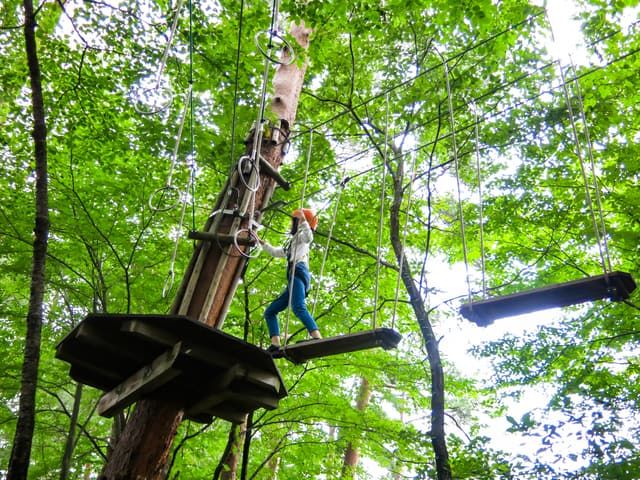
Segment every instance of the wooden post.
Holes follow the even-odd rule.
[[[158,400],[140,400],[120,437],[101,475],[100,479],[164,479],[166,466],[172,442],[184,414],[181,405]],[[171,314],[184,314],[218,328],[222,327],[226,313],[247,259],[237,252],[235,245],[215,242],[200,242],[193,254],[171,310]],[[255,194],[255,219],[246,218],[250,194],[237,171],[232,172],[212,211],[239,210],[241,215],[237,217],[222,213],[208,219],[203,232],[224,235],[233,235],[239,229],[248,227],[251,220],[260,221],[261,211],[268,203],[275,188],[275,180],[268,174],[260,174],[260,185]],[[274,95],[271,106],[272,112],[282,120],[283,134],[288,136],[295,117],[306,65],[299,67],[296,63],[289,65],[280,65],[273,79]],[[282,161],[283,154],[283,143],[262,142],[260,155],[277,171]],[[303,50],[308,47],[311,30],[302,25],[292,27],[291,33]],[[283,52],[285,58],[289,53]]]

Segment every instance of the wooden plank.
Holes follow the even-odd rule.
[[[195,231],[189,231],[188,237],[191,239],[213,242],[217,242],[224,245],[234,244],[234,235]],[[253,238],[246,236],[238,236],[236,240],[239,246],[255,246],[256,242]]]
[[[281,350],[272,354],[273,358],[285,358],[297,364],[306,362],[311,359],[316,358],[380,347],[386,349],[395,348],[401,339],[401,335],[395,330],[388,328],[378,328],[378,329],[327,338],[310,340],[291,345],[288,345]]]
[[[98,403],[97,410],[100,415],[110,417],[119,411],[135,402],[145,394],[156,389],[179,375],[180,371],[174,368],[172,368],[182,346],[181,342],[177,342],[172,348],[159,356],[150,364],[139,370],[115,388],[102,396]]]
[[[497,319],[551,308],[564,307],[597,300],[608,299],[614,301],[621,301],[627,299],[636,287],[636,283],[629,273],[616,271],[605,275],[593,276],[558,284],[551,285],[503,296],[495,297],[463,304],[459,309],[462,316],[480,326],[487,326]]]

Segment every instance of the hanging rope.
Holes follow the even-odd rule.
[[[195,207],[196,191],[196,169],[195,146],[194,116],[193,101],[193,54],[194,50],[193,33],[193,9],[192,0],[188,0],[189,18],[189,99],[190,119],[189,123],[190,135],[190,157],[189,161],[190,173],[190,179],[192,202],[192,230],[196,231]],[[196,244],[195,239],[193,243],[195,249]]]
[[[474,138],[477,180],[478,184],[479,225],[479,237],[481,256],[482,291],[483,298],[486,297],[487,288],[486,283],[485,249],[484,242],[484,220],[483,197],[480,154],[479,139],[479,117],[477,107],[478,106],[472,103],[471,105],[474,113]]]
[[[239,84],[239,70],[243,24],[244,10],[244,0],[241,0],[238,23],[239,23],[236,54],[234,87],[233,104],[231,132],[231,165],[235,160],[235,135],[237,120],[237,108]]]
[[[290,274],[291,278],[289,279],[288,290],[289,294],[288,303],[287,313],[284,332],[285,336],[285,343],[288,339],[288,330],[290,318],[292,298],[293,286],[295,275],[295,265],[292,265]],[[307,173],[309,169],[313,140],[313,130],[310,130],[309,144],[307,152],[305,170],[305,176],[300,201],[300,208],[303,208],[304,204],[307,182]]]
[[[333,212],[329,230],[327,238],[327,242],[325,247],[318,280],[318,284],[322,286],[323,282],[324,270],[328,255],[332,238],[332,233],[336,222],[337,214],[342,193],[350,177],[345,177],[343,172],[343,179],[340,184],[337,193]],[[320,289],[316,287],[311,315],[314,317]]]
[[[608,245],[606,226],[604,219],[600,187],[599,185],[593,152],[593,147],[584,108],[583,99],[579,80],[577,78],[577,72],[571,56],[569,56],[575,80],[576,93],[581,121],[583,123],[587,149],[593,181],[593,185],[596,201],[599,223],[600,221],[600,231],[602,246],[600,253],[603,266],[603,273],[607,273],[612,271],[612,267]]]
[[[562,65],[559,63],[559,68],[570,121],[576,149],[575,152],[578,158],[581,171],[587,204],[590,214],[599,251],[603,273],[606,275],[608,271],[602,243],[602,237],[596,216],[591,195],[589,188],[589,184],[588,175],[580,144],[579,134],[577,128],[569,91],[566,83]],[[593,174],[595,178],[595,170]]]
[[[382,173],[382,177],[380,197],[379,224],[378,223],[376,258],[376,272],[374,292],[374,306],[372,324],[372,328],[375,329],[377,325],[377,318],[379,294],[379,282],[382,250],[381,248],[383,227],[384,209],[386,186],[386,181],[388,154],[388,143],[389,139],[388,135],[389,113],[389,95],[387,92],[386,99],[385,130]]]
[[[249,240],[253,239],[257,244],[258,237],[254,230],[256,203],[256,194],[260,187],[260,171],[261,149],[264,131],[264,125],[269,67],[272,60],[269,52],[274,46],[270,39],[266,52],[258,45],[259,51],[265,56],[261,88],[259,107],[254,129],[252,148],[249,155],[242,156],[239,160],[237,166],[239,178],[251,195],[247,209],[240,214],[247,215],[248,219],[247,227],[235,231],[233,235],[233,244],[237,251],[244,257],[253,258],[259,254],[259,248],[253,255],[244,251],[239,244],[239,234],[247,232]],[[275,0],[272,7],[271,32],[275,32],[274,27],[278,21],[278,1]],[[239,36],[237,60],[240,52],[240,38]],[[248,173],[250,179],[246,182],[243,176]],[[249,162],[248,170],[245,166]]]
[[[177,27],[181,8],[184,0],[178,0],[175,10],[175,16],[169,32],[169,36],[156,74],[155,83],[153,87],[139,91],[137,95],[138,100],[134,105],[135,110],[141,114],[154,114],[164,110],[170,105],[173,99],[173,93],[168,85],[160,92],[160,87],[169,52],[170,52]],[[143,105],[150,108],[147,110],[142,108]],[[144,104],[142,100],[146,101]]]
[[[191,103],[192,85],[189,85],[185,98],[185,103],[182,114],[180,119],[178,131],[171,158],[170,167],[165,185],[152,193],[149,199],[149,207],[156,212],[166,211],[174,208],[180,200],[178,189],[172,185],[173,173],[176,164],[184,126],[189,108]],[[169,197],[169,203],[163,206],[162,203],[165,200],[165,196],[177,196],[174,202]],[[159,198],[155,197],[159,194]]]
[[[267,48],[267,55],[260,47],[259,50],[265,56],[259,108],[255,126],[251,156],[251,171],[249,185],[246,186],[253,194],[250,202],[248,230],[252,232],[253,226],[253,220],[255,212],[255,204],[256,198],[255,193],[258,189],[260,184],[260,152],[264,130],[264,117],[266,106],[267,85],[269,69],[272,60],[268,53],[273,47],[272,39],[278,22],[278,18],[279,4],[278,0],[274,0],[272,7],[270,38]],[[242,173],[240,177],[242,180]]]
[[[465,227],[464,214],[462,202],[462,193],[459,169],[459,163],[456,138],[456,131],[453,105],[450,82],[450,77],[448,65],[448,61],[444,59],[441,53],[434,46],[434,50],[441,60],[444,68],[445,82],[447,97],[453,154],[457,194],[457,205],[460,222],[460,227],[461,239],[463,250],[463,260],[464,260],[469,303],[472,299],[470,276],[469,270],[468,251],[465,232]]]
[[[405,252],[406,239],[408,230],[408,220],[409,220],[412,203],[413,185],[415,180],[416,166],[416,160],[417,154],[413,154],[412,159],[411,174],[409,183],[408,198],[404,224],[403,229],[403,238],[402,238],[400,262],[396,283],[394,302],[392,317],[392,323],[391,328],[395,328],[397,306],[399,299],[399,293],[400,281],[402,276],[404,263],[406,257]]]
[[[564,94],[567,107],[576,149],[576,154],[579,161],[585,191],[585,195],[598,247],[602,269],[605,276],[612,271],[611,264],[606,237],[606,232],[598,182],[593,156],[591,140],[589,134],[582,98],[579,86],[579,82],[573,62],[570,56],[570,62],[573,68],[573,72],[574,76],[573,80],[576,87],[576,94],[583,124],[587,143],[587,149],[590,160],[591,172],[593,176],[595,195],[596,193],[599,223],[594,209],[593,202],[589,188],[589,181],[586,167],[582,152],[580,140],[570,95],[566,79],[560,58],[557,60]],[[549,26],[552,42],[556,44],[556,39],[553,27],[548,14],[545,3],[544,12]]]

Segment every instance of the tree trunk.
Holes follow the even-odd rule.
[[[413,278],[412,272],[404,254],[404,248],[400,236],[400,213],[403,197],[403,164],[402,155],[395,151],[398,162],[397,170],[392,172],[393,182],[393,201],[390,213],[390,236],[395,255],[401,270],[401,279],[406,289],[426,346],[431,375],[431,439],[436,461],[437,480],[451,480],[451,472],[444,428],[445,399],[444,394],[444,374],[438,348],[438,342],[433,331],[423,300]]]
[[[22,373],[18,417],[7,475],[7,479],[27,479],[35,420],[36,393],[40,355],[41,331],[43,319],[43,303],[45,283],[45,269],[49,226],[48,205],[47,157],[46,146],[46,127],[43,97],[35,34],[36,21],[32,1],[24,0],[23,4],[25,15],[24,33],[27,59],[29,68],[34,126],[33,133],[36,170],[36,209],[30,294],[27,321],[27,326]]]
[[[60,475],[60,480],[66,480],[69,476],[69,471],[74,448],[75,448],[76,438],[76,430],[82,394],[83,385],[77,382],[74,396],[74,400],[67,439],[62,460],[62,463]]]
[[[359,459],[359,451],[358,442],[354,440],[349,442],[345,451],[341,476],[342,479],[352,479],[355,477],[355,473]],[[371,386],[365,377],[361,377],[361,381],[356,403],[356,408],[359,412],[363,412],[367,408],[372,392]]]
[[[158,400],[148,399],[139,401],[100,477],[104,479],[128,479],[143,478],[147,480],[164,479],[164,471],[172,443],[184,413],[181,405],[168,403]],[[247,259],[240,255],[230,255],[217,246],[201,242],[195,250],[171,310],[175,314],[184,314],[218,328],[222,328],[223,321]],[[271,110],[286,123],[283,134],[287,135],[294,120],[306,65],[299,66],[295,63],[287,66],[280,65],[273,79],[275,94]],[[262,207],[269,199],[275,188],[274,180],[262,174],[260,186],[254,197],[255,209],[259,216]],[[238,204],[244,193],[242,185],[233,183],[238,180],[237,173],[233,173],[218,200],[217,210],[233,200],[231,192],[236,191]],[[282,143],[272,144],[266,142],[258,146],[264,159],[277,170],[282,160]],[[310,30],[301,25],[293,28],[291,33],[301,46],[306,49],[309,41]],[[223,229],[246,228],[249,224],[248,219],[243,219],[240,225],[235,224],[239,219],[227,218],[220,222],[217,233],[230,233]],[[210,218],[205,228],[209,230],[214,220]]]
[[[246,418],[243,423],[231,426],[225,450],[218,466],[213,476],[213,480],[234,480],[237,478],[238,464],[241,456],[246,430]]]

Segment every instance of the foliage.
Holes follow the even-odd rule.
[[[445,257],[452,265],[463,261],[454,173],[461,179],[468,256],[472,271],[480,263],[479,210],[475,164],[478,147],[482,168],[484,236],[490,288],[503,293],[600,272],[601,267],[569,114],[575,114],[582,155],[588,162],[587,133],[593,145],[610,252],[617,269],[638,273],[638,147],[638,26],[621,27],[621,13],[638,2],[581,1],[580,15],[592,58],[574,70],[563,64],[569,90],[565,93],[557,64],[540,39],[549,31],[540,9],[523,0],[461,2],[408,0],[399,2],[283,1],[283,20],[303,20],[314,28],[310,49],[301,61],[309,62],[291,149],[281,170],[293,190],[276,192],[261,234],[274,244],[282,241],[290,210],[298,206],[304,188],[305,202],[319,208],[321,221],[312,255],[316,316],[324,336],[371,328],[375,307],[378,326],[395,326],[404,336],[398,352],[370,351],[319,360],[300,366],[278,363],[290,393],[277,410],[255,412],[248,478],[337,478],[349,439],[361,439],[360,478],[433,477],[434,462],[429,433],[430,374],[419,329],[402,291],[394,317],[397,270],[383,265],[378,282],[380,299],[374,304],[380,195],[386,199],[381,250],[385,264],[397,264],[389,243],[388,215],[391,187],[381,190],[385,154],[396,169],[403,155],[409,261],[437,332],[451,322],[449,305],[435,302],[449,275],[432,269],[431,262]],[[172,294],[162,297],[176,236],[181,237],[174,267],[178,282],[193,247],[184,239],[187,229],[203,225],[257,115],[263,62],[252,41],[257,32],[269,27],[268,2],[244,2],[239,64],[235,65],[240,2],[193,2],[193,73],[189,61],[189,17],[185,1],[163,76],[176,94],[170,109],[155,115],[138,114],[133,90],[156,75],[176,11],[167,1],[111,1],[46,3],[40,13],[38,35],[49,135],[51,240],[49,245],[47,310],[31,478],[58,478],[75,390],[62,363],[53,358],[54,346],[86,312],[167,312]],[[638,478],[638,311],[629,305],[600,303],[566,310],[561,321],[477,347],[475,354],[492,359],[495,376],[486,384],[463,377],[445,352],[448,442],[454,478]],[[27,77],[18,1],[1,6],[0,97],[0,333],[3,361],[0,372],[0,471],[5,468],[13,431],[28,292],[34,184]],[[251,261],[225,323],[225,330],[258,345],[268,342],[262,311],[283,286],[284,265],[263,256]],[[170,478],[205,478],[213,474],[224,449],[229,425],[218,420],[205,428],[185,421],[174,444]],[[112,422],[94,414],[99,392],[85,387],[80,404],[79,431],[69,478],[98,473],[107,453]],[[194,95],[193,125],[188,116],[172,177],[174,187],[187,189],[192,135],[196,166],[195,195],[188,193],[186,223],[179,229],[180,208],[158,213],[149,207],[149,196],[167,181],[185,94],[192,78]],[[505,417],[513,433],[534,442],[536,451],[499,451],[491,442],[507,433],[484,429],[488,416]],[[524,395],[531,386],[544,386],[549,400],[521,417],[508,411],[512,396]],[[374,393],[368,409],[358,412],[354,403],[360,376],[368,378]],[[455,123],[452,131],[443,62],[446,58]],[[309,175],[303,175],[311,127],[314,131]],[[319,271],[330,228],[333,238],[322,278]],[[287,331],[300,339],[299,322],[292,316]],[[408,185],[413,173],[413,195],[409,204]],[[385,135],[396,149],[385,148]],[[578,118],[583,107],[587,124]]]

